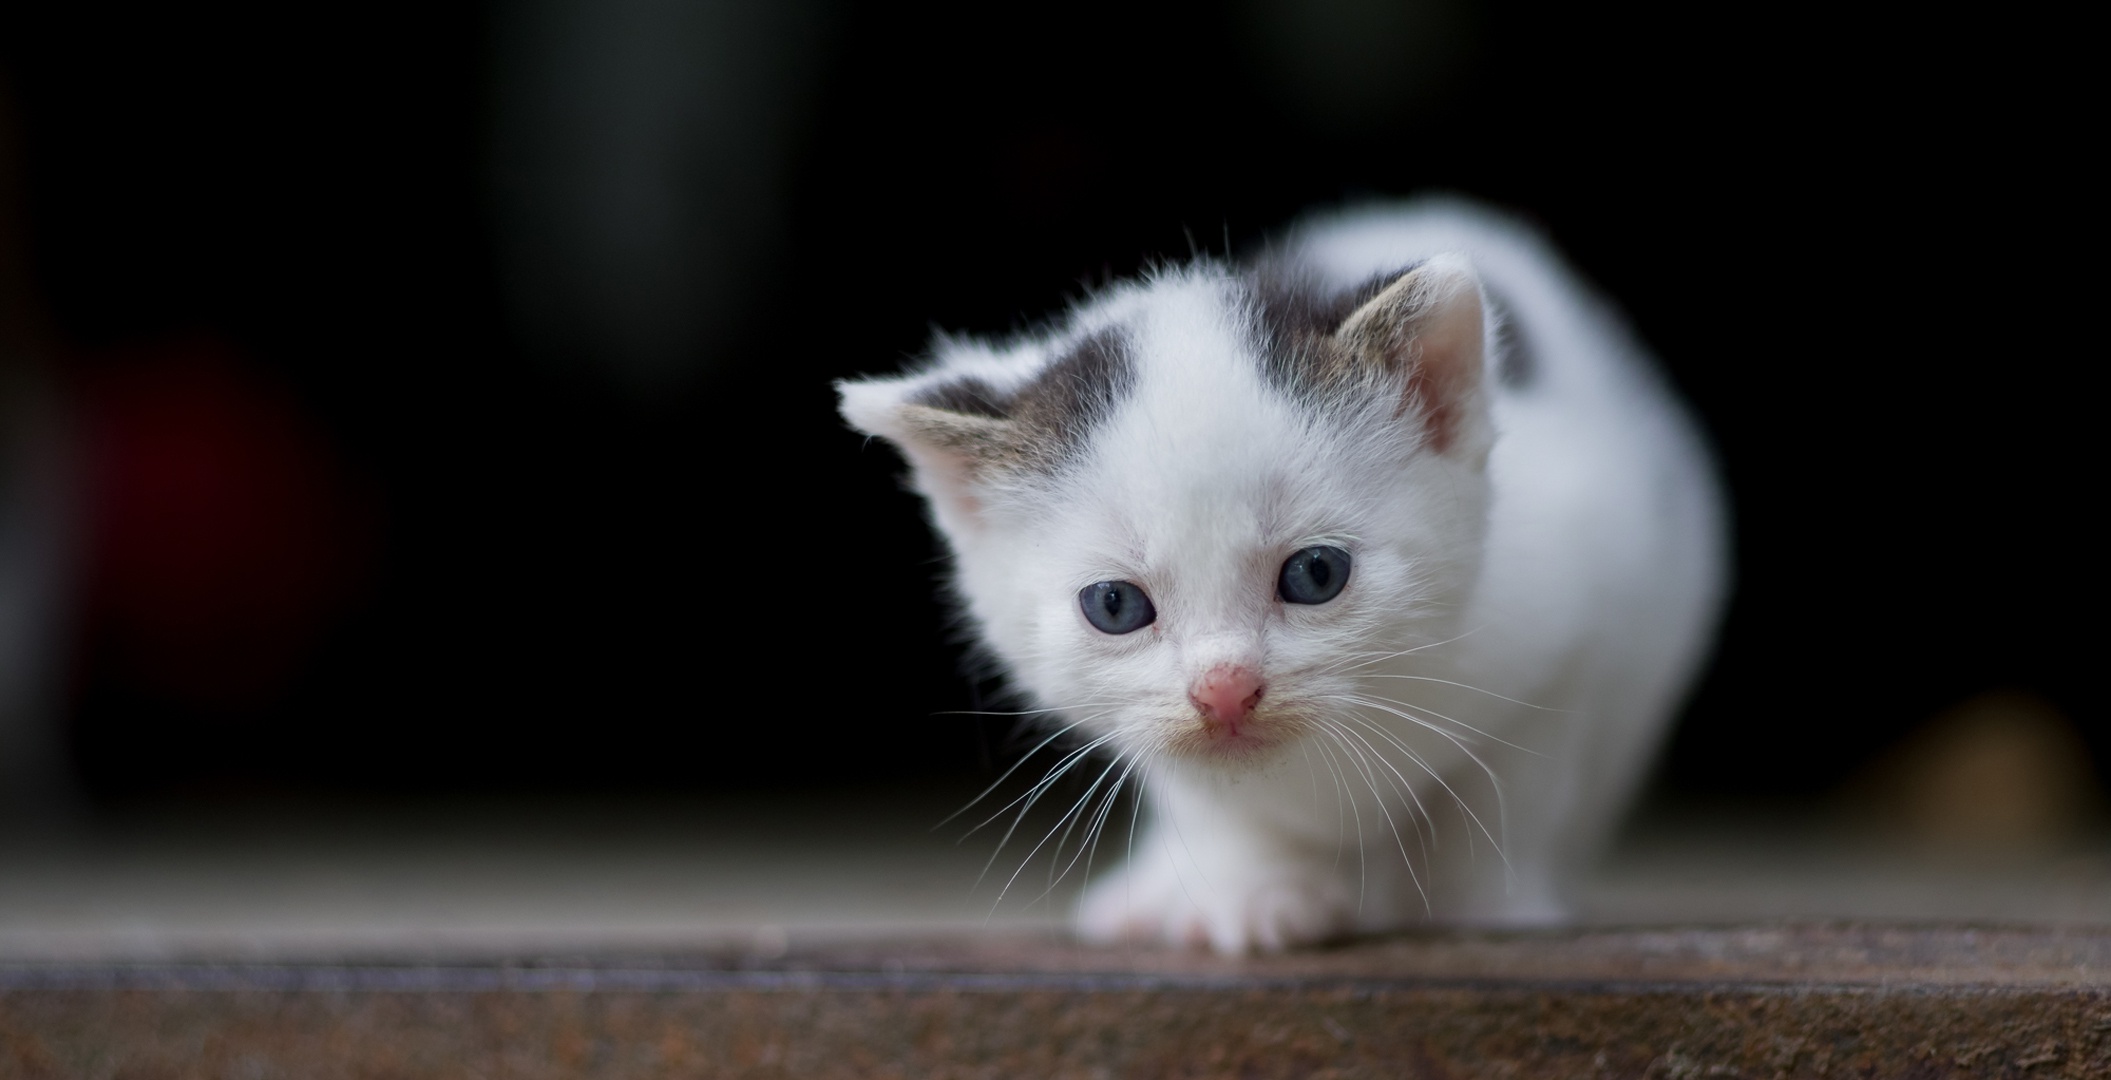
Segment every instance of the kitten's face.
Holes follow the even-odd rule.
[[[1357,680],[1379,658],[1441,639],[1449,631],[1450,595],[1470,570],[1476,508],[1449,497],[1436,469],[1416,468],[1411,450],[1323,429],[1289,407],[1257,408],[1252,400],[1237,410],[1238,423],[1183,424],[1176,412],[1140,402],[1115,420],[1089,464],[1059,486],[1038,512],[1021,512],[962,566],[962,584],[992,643],[1026,689],[1093,735],[1111,735],[1120,748],[1215,763],[1262,762],[1346,720],[1371,698]],[[1175,403],[1179,414],[1224,417],[1189,395]]]
[[[1470,270],[1434,261],[1330,307],[1301,298],[1274,305],[1258,285],[1200,271],[1119,292],[1080,314],[1068,334],[1003,352],[953,345],[926,374],[843,386],[844,411],[854,424],[901,446],[956,557],[956,586],[989,645],[1024,689],[1088,734],[1129,752],[1226,765],[1263,762],[1293,751],[1302,738],[1365,741],[1357,715],[1388,692],[1359,686],[1360,672],[1382,659],[1441,640],[1477,566],[1486,506],[1486,423],[1477,399],[1484,317]]]

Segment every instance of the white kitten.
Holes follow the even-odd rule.
[[[1610,831],[1704,654],[1726,591],[1725,513],[1702,440],[1619,320],[1527,230],[1471,205],[1445,200],[1323,218],[1251,268],[1200,262],[1105,291],[1044,333],[997,345],[945,339],[920,373],[840,384],[842,415],[901,449],[955,558],[955,586],[983,640],[1019,687],[1113,760],[1081,805],[1094,828],[1122,785],[1145,792],[1149,825],[1127,839],[1129,863],[1091,886],[1080,906],[1079,929],[1092,940],[1144,937],[1238,952],[1283,947],[1419,918],[1541,922],[1562,916],[1562,888]]]

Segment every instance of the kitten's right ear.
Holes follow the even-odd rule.
[[[1489,431],[1483,391],[1486,343],[1485,306],[1478,278],[1462,255],[1436,255],[1396,279],[1350,314],[1334,334],[1335,341],[1368,364],[1405,375],[1407,395],[1403,405],[1420,412],[1431,445],[1440,453],[1460,447],[1486,448]]]
[[[970,536],[981,529],[984,517],[978,491],[991,463],[1003,459],[1016,443],[1013,423],[1004,416],[1001,400],[985,383],[973,378],[936,379],[930,375],[837,382],[840,415],[856,430],[892,442],[912,466],[914,487],[928,499],[940,528],[953,536]]]

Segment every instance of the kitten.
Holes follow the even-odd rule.
[[[1248,267],[1202,260],[1103,291],[1042,332],[1002,343],[941,339],[929,364],[911,375],[840,383],[842,416],[900,448],[954,557],[954,586],[976,631],[1014,683],[1069,732],[1111,759],[1076,812],[1091,833],[1123,787],[1143,790],[1148,824],[1126,837],[1127,864],[1087,889],[1077,919],[1084,937],[1273,950],[1426,917],[1471,922],[1543,922],[1563,917],[1563,889],[1611,830],[1705,653],[1727,588],[1724,506],[1703,441],[1624,325],[1533,233],[1486,210],[1448,199],[1318,218]]]

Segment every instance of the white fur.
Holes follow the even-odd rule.
[[[1345,401],[1317,416],[1264,380],[1226,268],[1205,262],[1108,291],[1049,334],[997,347],[947,340],[926,372],[842,386],[844,416],[902,446],[956,556],[956,587],[976,628],[1018,686],[1112,756],[1074,771],[1103,778],[1085,807],[1093,814],[1117,783],[1145,791],[1150,813],[1140,833],[1100,839],[1129,861],[1094,884],[1080,904],[1079,930],[1090,939],[1147,938],[1237,951],[1278,948],[1427,917],[1479,922],[1559,919],[1563,888],[1609,833],[1705,652],[1726,588],[1725,514],[1703,443],[1625,328],[1533,234],[1473,206],[1446,200],[1351,213],[1313,222],[1292,234],[1287,253],[1342,289],[1443,252],[1461,257],[1430,264],[1470,286],[1476,272],[1519,323],[1537,358],[1537,379],[1519,391],[1482,378],[1460,442],[1439,453],[1418,415],[1392,399]],[[1025,382],[1075,335],[1106,324],[1126,326],[1137,365],[1135,386],[1066,471],[979,478],[902,427],[896,409],[919,388],[972,371],[1003,389]],[[1199,722],[1186,692],[1197,675],[1220,663],[1246,664],[1268,681],[1263,712],[1299,733],[1273,749],[1244,757],[1188,753],[1172,745]],[[1320,542],[1348,548],[1355,559],[1348,588],[1326,605],[1285,605],[1274,596],[1277,571],[1288,554]],[[1079,589],[1105,579],[1137,582],[1158,609],[1151,627],[1118,637],[1096,631],[1079,612]]]

